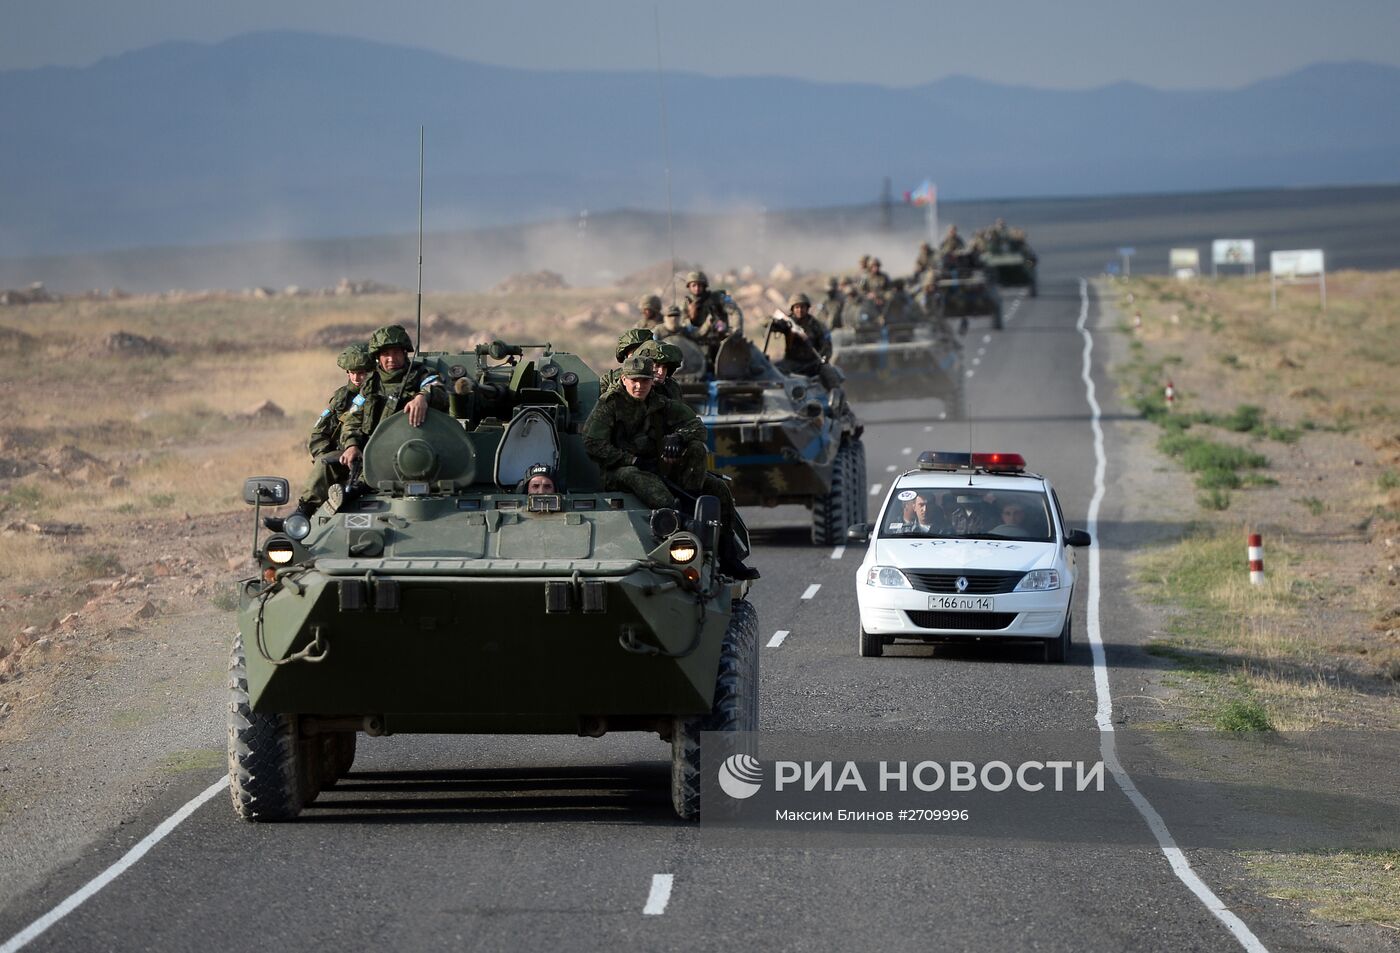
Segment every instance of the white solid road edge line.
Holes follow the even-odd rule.
[[[1097,528],[1098,513],[1105,493],[1106,458],[1100,408],[1091,373],[1093,340],[1086,327],[1089,305],[1086,279],[1080,278],[1081,307],[1076,328],[1084,339],[1082,377],[1090,410],[1095,455],[1094,490],[1086,521],[1091,540],[1089,551],[1089,585],[1087,599],[1086,626],[1092,651],[1097,702],[1096,720],[1100,733],[1100,750],[1105,763],[1120,788],[1146,822],[1176,876],[1230,932],[1245,950],[1255,953],[1268,953],[1267,948],[1197,875],[1182,851],[1175,843],[1163,819],[1135,785],[1117,757],[1112,714],[1112,702],[1104,647],[1101,636],[1099,614],[1100,588],[1100,555]]]
[[[664,913],[669,902],[673,884],[674,874],[654,874],[652,880],[649,895],[642,915],[660,915]]]
[[[226,775],[185,804],[133,847],[116,862],[45,914],[5,942],[0,948],[0,953],[14,953],[38,937],[136,863],[156,844],[170,833],[202,805],[227,787],[228,779]]]

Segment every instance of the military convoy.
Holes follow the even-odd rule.
[[[946,319],[959,318],[959,333],[965,333],[972,317],[990,317],[990,327],[1000,331],[1004,326],[1002,304],[996,283],[989,280],[978,253],[970,249],[945,256],[936,278],[932,306],[933,314]]]
[[[746,588],[718,570],[719,512],[717,498],[701,495],[690,512],[648,508],[627,493],[603,490],[598,470],[584,452],[579,429],[599,397],[597,376],[579,357],[541,345],[491,343],[468,353],[421,353],[416,360],[453,383],[449,413],[430,410],[418,429],[401,413],[386,417],[364,445],[362,490],[339,494],[309,516],[290,515],[281,531],[254,545],[260,574],[243,582],[229,678],[228,758],[233,806],[248,821],[287,821],[345,774],[354,761],[357,736],[420,733],[540,733],[598,736],[610,731],[651,731],[671,744],[671,794],[676,814],[689,820],[700,813],[700,746],[758,728],[758,629]],[[796,396],[791,382],[775,381],[773,391],[816,411],[789,415],[805,425],[791,442],[803,466],[823,468],[842,513],[821,525],[826,538],[861,518],[843,481],[854,475],[859,444],[848,409],[838,413],[829,394]],[[290,494],[284,478],[248,479],[244,499],[258,508],[285,505]],[[523,476],[541,460],[558,473],[557,493],[528,495]],[[757,415],[752,426],[786,434],[793,424]],[[721,380],[719,404],[728,408],[733,397]]]
[[[1025,239],[1024,234],[1020,229],[992,229],[987,236],[982,254],[982,263],[986,274],[998,285],[1004,287],[1026,287],[1030,297],[1038,297],[1037,258]]]

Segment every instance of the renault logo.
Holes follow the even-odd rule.
[[[967,590],[969,583],[967,577],[961,576],[957,578],[955,584],[956,588],[959,593],[963,593]]]

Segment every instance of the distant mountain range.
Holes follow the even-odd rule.
[[[416,222],[417,127],[427,126],[427,227],[441,229],[574,216],[582,209],[665,208],[657,77],[646,69],[628,73],[526,71],[472,63],[421,50],[299,32],[248,34],[219,44],[167,43],[81,67],[0,72],[0,112],[8,126],[0,148],[0,256],[67,253],[108,248],[404,232]],[[1126,83],[1085,91],[1050,91],[955,77],[913,88],[671,73],[665,77],[676,204],[683,209],[832,206],[870,202],[888,175],[898,193],[931,176],[947,197],[1090,195],[1395,181],[1400,178],[1400,127],[1388,120],[1400,98],[1400,69],[1350,62],[1320,65],[1233,91],[1161,91]]]

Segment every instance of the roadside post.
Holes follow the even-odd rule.
[[[1326,312],[1325,259],[1322,249],[1275,251],[1270,253],[1271,295],[1271,310],[1277,310],[1277,287],[1281,285],[1317,283],[1319,287],[1321,308]]]
[[[1251,585],[1261,585],[1265,582],[1263,555],[1262,535],[1258,533],[1248,534],[1247,546],[1248,563]]]
[[[1130,261],[1131,257],[1137,252],[1134,246],[1123,246],[1118,248],[1118,254],[1122,261],[1122,271],[1124,278],[1131,278]]]

